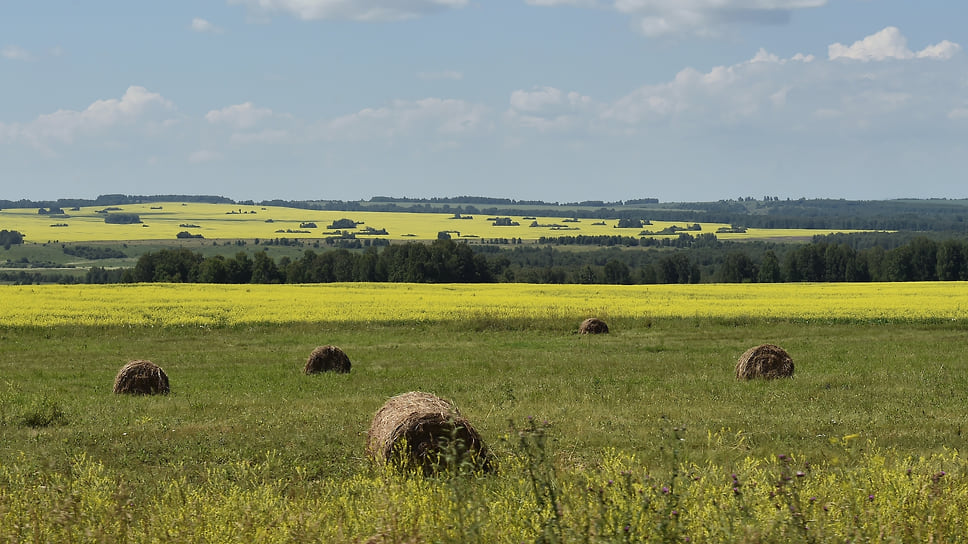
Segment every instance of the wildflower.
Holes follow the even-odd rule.
[[[662,493],[664,494],[668,494],[670,491],[668,487],[667,486],[663,486],[661,489]]]
[[[805,476],[805,472],[801,471],[797,471],[796,474],[797,477],[800,478],[804,477]]]
[[[875,497],[873,496],[875,495],[871,494],[867,496],[869,501],[873,502]]]

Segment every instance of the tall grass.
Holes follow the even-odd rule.
[[[447,322],[407,324],[309,323],[203,328],[95,327],[0,327],[0,540],[35,542],[622,542],[695,541],[766,542],[958,540],[965,531],[966,490],[963,393],[968,375],[963,354],[964,331],[955,324],[826,324],[755,320],[669,319],[610,321],[610,335],[578,336],[579,316],[560,320]],[[374,467],[364,455],[363,435],[373,414],[389,396],[412,390],[430,391],[455,402],[496,454],[499,470],[494,476],[444,474],[435,478],[414,477]],[[736,358],[750,346],[765,342],[780,344],[795,358],[796,374],[791,380],[740,382],[732,377]],[[146,357],[166,369],[174,392],[164,397],[113,396],[113,376],[126,361]],[[351,374],[306,376],[300,372],[312,348],[325,344],[339,345],[354,362]]]

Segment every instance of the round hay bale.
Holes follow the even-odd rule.
[[[169,378],[162,368],[147,360],[132,360],[126,364],[119,370],[114,383],[114,394],[138,394],[143,395],[166,394],[170,393]]]
[[[776,345],[764,344],[751,348],[743,353],[736,364],[735,371],[737,379],[748,379],[761,378],[770,379],[790,377],[794,374],[794,364],[792,359],[786,351]]]
[[[311,353],[304,368],[305,374],[311,374],[330,371],[340,373],[349,373],[351,369],[351,363],[348,357],[340,348],[330,345],[326,345],[315,348]]]
[[[477,470],[490,473],[493,469],[492,459],[481,437],[467,419],[462,416],[454,405],[432,394],[415,391],[392,397],[377,411],[371,423],[367,436],[367,449],[370,456],[378,462],[386,464],[395,463],[406,469],[418,469],[428,476],[442,469],[468,463]]]
[[[581,323],[579,330],[579,334],[599,334],[608,333],[609,331],[607,324],[599,318],[588,318]]]

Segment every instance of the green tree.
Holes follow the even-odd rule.
[[[604,278],[606,283],[611,284],[626,284],[631,283],[631,276],[629,267],[625,263],[615,259],[612,259],[605,264],[604,269]]]
[[[773,250],[767,250],[764,254],[760,264],[757,277],[757,281],[763,283],[775,283],[781,281],[781,272],[779,260]]]

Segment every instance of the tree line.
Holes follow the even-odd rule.
[[[896,236],[840,235],[818,237],[808,244],[780,244],[764,242],[725,242],[683,234],[685,242],[646,250],[617,246],[576,251],[563,250],[551,245],[516,245],[510,249],[489,245],[472,245],[443,239],[428,244],[414,242],[362,249],[306,249],[299,258],[271,258],[266,250],[208,257],[184,248],[162,250],[141,255],[133,268],[119,269],[91,268],[86,275],[38,276],[22,271],[0,274],[0,281],[23,283],[38,281],[69,283],[162,282],[233,283],[304,283],[353,282],[478,283],[482,282],[640,284],[722,282],[835,282],[968,280],[968,242],[958,239],[933,239],[922,236],[909,237],[899,244]]]

